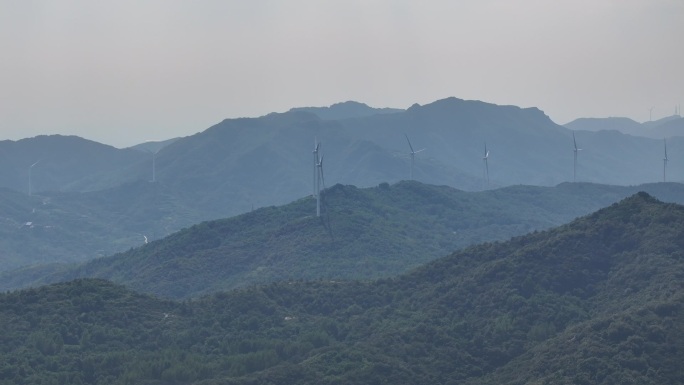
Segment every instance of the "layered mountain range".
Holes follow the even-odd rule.
[[[604,184],[632,185],[663,180],[663,142],[654,139],[633,136],[610,130],[574,132],[579,150],[576,167],[573,159],[574,147],[571,130],[553,123],[541,110],[448,98],[422,106],[415,105],[405,110],[376,109],[357,103],[342,103],[326,108],[299,108],[255,118],[228,119],[195,135],[167,141],[155,146],[140,146],[121,150],[73,137],[56,136],[0,142],[0,186],[27,192],[30,171],[34,193],[49,195],[49,191],[80,192],[100,190],[153,179],[165,185],[168,192],[202,210],[214,212],[216,218],[234,215],[258,207],[286,203],[312,193],[312,153],[315,138],[321,142],[327,186],[339,183],[367,187],[384,182],[392,183],[411,178],[426,183],[451,186],[462,190],[477,190],[516,184],[551,186],[573,180]],[[669,181],[684,181],[684,139],[673,137],[668,141],[669,163],[665,179]],[[412,173],[407,136],[415,149],[426,149],[416,155]],[[487,179],[483,162],[485,145],[489,151]]]
[[[471,247],[436,260],[403,275],[369,282],[347,281],[289,281],[253,287],[182,302],[155,299],[100,280],[80,280],[0,295],[0,326],[3,331],[0,347],[0,375],[5,384],[41,383],[148,384],[189,383],[214,384],[262,384],[285,383],[312,384],[383,383],[406,384],[431,383],[480,385],[510,383],[605,384],[628,383],[652,384],[683,383],[684,309],[684,206],[662,203],[645,193],[640,193],[563,226],[499,242]]]
[[[435,186],[406,181],[391,185],[385,184],[372,188],[359,189],[353,186],[336,185],[323,192],[322,216],[316,218],[315,199],[304,198],[283,206],[263,208],[234,217],[203,222],[145,245],[141,231],[146,227],[160,228],[172,224],[181,208],[144,188],[154,188],[155,184],[144,184],[136,196],[143,202],[127,210],[134,198],[116,205],[118,215],[101,222],[95,221],[100,214],[92,213],[76,231],[63,227],[39,228],[41,222],[11,230],[22,236],[8,236],[4,240],[19,249],[21,245],[40,245],[43,240],[54,247],[71,242],[82,250],[94,244],[77,241],[91,238],[105,244],[108,235],[125,243],[130,235],[137,247],[125,252],[75,265],[58,264],[31,266],[0,274],[0,291],[86,277],[108,279],[143,292],[179,299],[256,284],[287,280],[314,279],[368,279],[393,276],[462,248],[478,243],[497,241],[563,224],[640,191],[647,191],[665,201],[684,203],[684,184],[662,183],[629,187],[576,183],[566,183],[553,187],[516,186],[480,192],[467,192],[444,186]],[[42,217],[57,216],[60,209],[39,209]],[[146,216],[162,215],[166,220],[159,222],[145,222]],[[84,225],[98,232],[87,237]],[[107,198],[116,199],[116,193]]]
[[[230,217],[262,207],[285,204],[313,194],[313,141],[321,144],[326,187],[338,184],[368,187],[410,179],[436,185],[444,185],[467,191],[481,191],[519,184],[550,186],[573,180],[604,184],[635,185],[645,182],[684,180],[682,137],[668,138],[668,162],[664,168],[662,140],[626,135],[613,130],[573,131],[555,124],[540,110],[450,98],[421,106],[417,104],[405,110],[372,108],[352,101],[327,107],[305,107],[255,118],[228,119],[195,135],[120,149],[76,137],[46,136],[0,143],[0,195],[5,209],[0,212],[0,226],[3,261],[0,270],[57,262],[78,262],[117,253],[161,238],[202,221]],[[575,214],[582,215],[609,201],[589,197]],[[501,239],[515,233],[504,231],[472,240]],[[635,189],[626,189],[609,199],[618,200]],[[408,137],[417,153],[412,165]],[[520,222],[520,230],[541,228]],[[579,148],[575,164],[573,134]],[[485,168],[485,144],[489,153]],[[561,221],[550,221],[547,225],[559,225]],[[562,222],[574,217],[564,216]]]

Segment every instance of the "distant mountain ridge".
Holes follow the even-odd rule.
[[[604,184],[633,185],[662,181],[663,142],[659,140],[629,136],[613,131],[575,132],[581,152],[574,172],[572,131],[557,125],[539,109],[497,105],[451,97],[423,105],[416,104],[405,110],[389,111],[374,109],[357,102],[343,103],[326,108],[293,109],[285,113],[274,113],[256,118],[227,119],[199,133],[179,139],[161,148],[154,158],[155,178],[186,207],[195,207],[197,211],[216,213],[213,218],[233,216],[259,207],[284,204],[312,193],[312,153],[315,137],[321,143],[327,185],[344,184],[367,187],[410,179],[412,174],[407,136],[417,149],[426,149],[415,156],[413,168],[414,179],[424,183],[451,186],[462,190],[475,191],[517,184],[551,186],[573,180]],[[153,160],[151,154],[132,149],[120,150],[103,146],[102,151],[82,140],[77,151],[58,150],[68,155],[71,161],[44,161],[33,168],[35,192],[55,190],[77,192],[106,190],[152,179]],[[42,156],[37,146],[31,145],[21,152],[23,160],[14,161],[18,154],[0,150],[0,176],[7,186],[18,191],[27,191],[29,165]],[[684,138],[668,139],[667,181],[684,181]],[[483,160],[485,143],[488,150],[489,183],[485,177]],[[333,119],[333,113],[345,119]]]
[[[598,131],[603,130],[615,130],[630,135],[658,139],[662,139],[680,136],[684,136],[684,118],[678,115],[674,115],[654,121],[648,121],[643,123],[639,123],[628,118],[615,117],[605,118],[580,118],[566,124],[564,126],[570,129],[575,130]]]
[[[505,384],[674,384],[683,383],[684,337],[684,206],[662,203],[642,192],[563,226],[501,242],[478,245],[438,259],[402,276],[370,282],[292,281],[223,293],[193,301],[176,302],[155,299],[100,280],[81,280],[0,295],[0,326],[4,332],[0,356],[7,385],[42,382],[95,383],[98,377],[121,383],[286,384],[453,384],[482,385]]]
[[[384,114],[402,112],[402,109],[390,108],[373,108],[363,103],[352,101],[348,101],[346,102],[337,103],[327,107],[299,107],[290,109],[289,111],[303,111],[312,113],[316,115],[321,119],[326,120],[335,120],[366,117],[378,114]]]
[[[128,167],[146,158],[144,154],[128,149],[119,149],[75,136],[52,135],[48,136],[43,135],[32,138],[15,141],[0,141],[0,187],[10,188],[24,192],[28,192],[29,168],[32,175],[32,189],[34,193],[63,190],[74,181],[87,178],[102,177],[123,167]]]
[[[182,138],[174,138],[158,141],[150,141],[144,142],[127,148],[150,153],[156,153],[165,147]]]

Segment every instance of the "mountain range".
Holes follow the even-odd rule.
[[[143,292],[171,298],[190,298],[209,293],[282,280],[319,279],[369,279],[394,276],[454,251],[477,243],[497,241],[562,224],[640,191],[647,191],[666,201],[684,203],[684,184],[662,183],[631,187],[611,186],[581,183],[565,183],[555,187],[516,186],[480,192],[467,192],[444,186],[435,186],[407,181],[391,185],[385,184],[372,188],[359,189],[353,186],[336,185],[324,191],[322,217],[315,217],[315,199],[304,198],[283,206],[262,208],[236,217],[205,222],[144,245],[140,234],[134,237],[140,247],[78,265],[57,265],[30,267],[0,274],[0,291],[86,277],[107,279]],[[178,208],[167,201],[161,208],[154,205],[150,195],[148,210],[135,214],[140,207],[124,210],[128,204],[121,204],[120,221],[108,220],[103,224],[120,224],[119,231],[127,235],[161,223],[134,223],[158,209],[170,216]]]
[[[415,157],[414,178],[424,183],[449,186],[470,191],[517,184],[551,186],[573,179],[573,143],[571,130],[553,123],[541,110],[448,98],[422,106],[417,104],[405,110],[375,109],[359,103],[347,102],[325,108],[296,108],[284,113],[274,113],[256,118],[227,119],[197,134],[169,141],[155,148],[155,180],[164,183],[169,193],[201,211],[211,211],[216,219],[246,212],[252,208],[286,203],[312,193],[312,152],[315,138],[321,142],[327,186],[339,183],[365,187],[408,179],[411,175],[408,137],[416,149],[426,149]],[[51,191],[74,192],[96,191],[152,179],[152,155],[139,147],[121,150],[72,137],[51,136],[0,143],[0,178],[4,187],[27,192],[29,166],[40,160],[32,170],[33,192],[49,196]],[[575,135],[580,149],[576,173],[578,181],[607,184],[631,185],[662,181],[663,141],[627,135],[614,131],[576,131]],[[677,137],[668,140],[669,162],[667,181],[684,181],[684,139]],[[488,161],[491,184],[486,183],[483,160],[485,143],[490,152]]]
[[[195,383],[200,384],[262,384],[285,383],[310,384],[504,384],[672,384],[684,382],[684,286],[684,206],[662,203],[645,193],[640,193],[563,226],[499,242],[482,244],[445,256],[401,276],[368,282],[327,280],[284,282],[216,294],[193,301],[176,302],[156,299],[101,280],[80,280],[0,295],[0,326],[3,331],[0,347],[0,376],[6,384],[40,383],[147,384]]]
[[[44,136],[16,141],[0,141],[0,187],[6,210],[0,213],[0,229],[5,235],[0,243],[3,260],[0,269],[5,271],[24,266],[56,262],[78,262],[127,250],[203,221],[231,217],[258,208],[285,204],[313,193],[313,140],[321,142],[327,187],[338,184],[368,187],[407,179],[412,175],[408,138],[416,149],[426,149],[416,155],[413,176],[418,182],[455,187],[469,192],[522,184],[553,186],[573,179],[573,132],[580,148],[576,173],[578,181],[604,184],[637,185],[647,181],[684,181],[684,138],[668,138],[668,166],[663,170],[663,141],[627,135],[614,131],[573,131],[555,124],[541,110],[448,98],[422,106],[416,104],[405,110],[372,108],[361,103],[347,102],[327,107],[305,107],[255,118],[228,119],[195,135],[120,149],[72,136]],[[489,152],[489,184],[483,162],[485,142]]]
[[[648,121],[643,123],[639,123],[628,118],[615,117],[605,118],[580,118],[564,125],[566,127],[573,130],[593,131],[610,130],[618,131],[628,135],[658,139],[663,139],[680,136],[684,136],[684,119],[678,114],[662,118],[655,121]]]

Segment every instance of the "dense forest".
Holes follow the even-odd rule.
[[[659,384],[684,382],[684,290],[684,206],[663,203],[642,192],[613,205],[560,227],[515,238],[505,242],[486,243],[453,253],[398,277],[372,281],[296,280],[244,288],[180,302],[157,299],[102,280],[83,279],[0,295],[0,384],[263,384],[286,383],[313,384],[533,384]]]
[[[201,223],[165,238],[126,252],[60,271],[60,267],[35,267],[0,275],[0,290],[13,289],[80,278],[101,278],[125,285],[135,290],[168,298],[182,299],[245,286],[285,280],[312,279],[371,279],[395,276],[430,261],[471,245],[500,240],[559,225],[613,203],[642,189],[665,201],[684,203],[684,184],[662,183],[632,187],[600,185],[584,183],[568,183],[553,187],[516,186],[481,192],[466,192],[446,186],[432,186],[413,181],[405,181],[392,185],[385,183],[373,188],[336,185],[323,192],[323,216],[315,217],[315,199],[307,197],[283,206],[263,208],[235,217]],[[120,214],[136,211],[135,219],[151,212],[138,204]]]

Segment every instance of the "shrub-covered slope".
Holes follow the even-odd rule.
[[[191,302],[160,301],[102,281],[82,280],[0,295],[0,326],[4,331],[0,348],[0,381],[6,384],[32,383],[157,384],[189,383],[206,384],[262,384],[285,383],[313,384],[428,383],[484,385],[489,384],[656,384],[684,382],[681,366],[684,356],[684,206],[661,203],[643,192],[612,206],[555,229],[515,238],[507,242],[482,244],[442,258],[398,278],[369,282],[286,282],[222,293]]]

